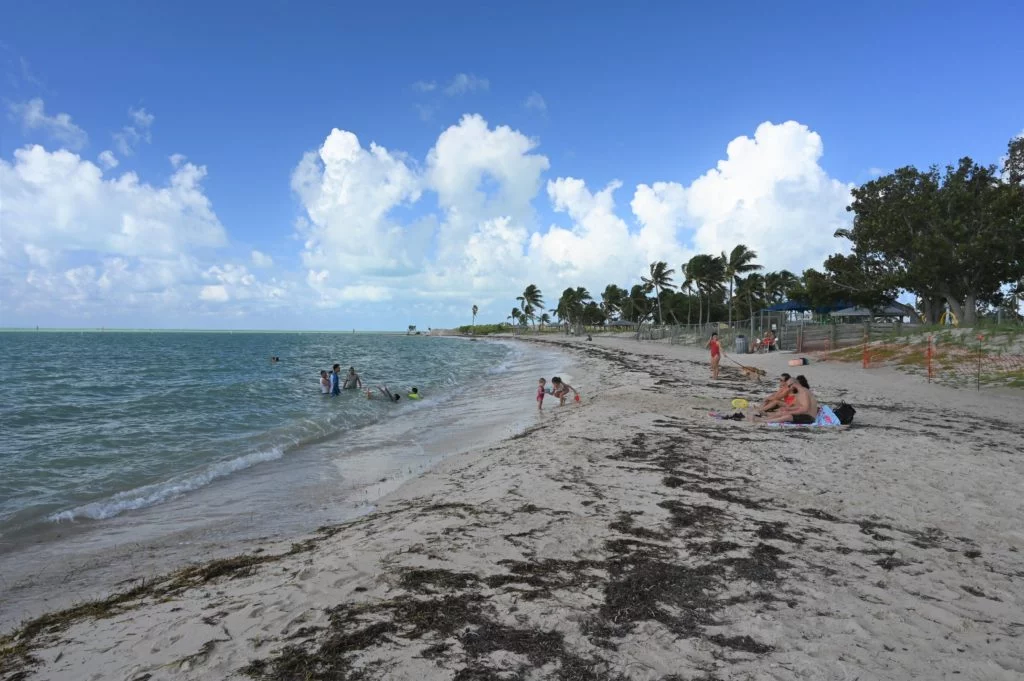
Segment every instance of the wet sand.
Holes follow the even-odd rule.
[[[386,497],[370,515],[287,542],[254,546],[252,552],[137,585],[132,592],[31,623],[21,636],[0,644],[0,673],[13,679],[21,668],[44,679],[473,679],[496,678],[607,679],[1019,679],[1024,672],[1024,460],[1024,398],[1019,394],[954,390],[886,370],[865,371],[857,365],[817,362],[801,369],[825,404],[846,400],[859,409],[852,429],[781,431],[711,418],[708,411],[729,409],[729,399],[766,393],[726,361],[719,381],[710,381],[703,351],[602,337],[592,343],[549,338],[577,355],[584,401],[558,409],[550,399],[537,426],[496,446],[455,456]],[[789,355],[743,357],[776,376]],[[533,400],[534,385],[525,385],[522,399]]]

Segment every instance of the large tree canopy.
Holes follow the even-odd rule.
[[[901,288],[927,299],[944,298],[954,312],[966,325],[976,322],[977,302],[998,303],[1003,286],[1024,275],[1024,188],[1007,180],[1010,168],[1004,168],[1004,181],[995,166],[982,166],[965,157],[955,166],[948,166],[942,174],[934,167],[925,172],[907,166],[853,190],[853,202],[849,208],[854,214],[853,228],[836,233],[853,241],[853,261],[831,261],[839,283],[845,278],[850,280],[851,298],[869,298]],[[858,285],[874,282],[873,290],[858,290]]]

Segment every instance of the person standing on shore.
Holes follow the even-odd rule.
[[[705,348],[710,348],[711,356],[711,362],[712,376],[713,380],[717,380],[719,373],[719,367],[722,351],[717,332],[713,332]]]
[[[546,379],[542,377],[539,380],[537,394],[536,398],[538,406],[538,410],[542,412],[542,406],[546,391]]]

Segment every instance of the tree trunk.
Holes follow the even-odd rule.
[[[964,324],[974,327],[977,323],[977,297],[973,294],[968,294],[965,298],[963,307],[964,317]]]
[[[966,296],[963,302],[954,296],[948,294],[944,296],[952,312],[955,316],[961,326],[974,326],[977,322],[977,313],[976,296],[972,294]]]
[[[730,281],[728,305],[728,325],[731,329],[732,314],[733,302],[733,282],[730,276]]]
[[[699,313],[698,316],[698,327],[701,323],[703,318],[703,299],[700,295],[698,290]]]
[[[691,324],[692,295],[687,294],[688,304],[687,325]]]

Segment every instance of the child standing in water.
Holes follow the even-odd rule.
[[[711,362],[712,376],[713,380],[718,380],[719,366],[721,355],[721,347],[718,338],[717,332],[714,332],[706,345],[707,348],[710,348],[711,356]]]
[[[542,377],[539,379],[538,386],[537,394],[536,398],[538,406],[538,410],[542,412],[542,405],[546,391],[545,388],[546,383],[546,379]]]

